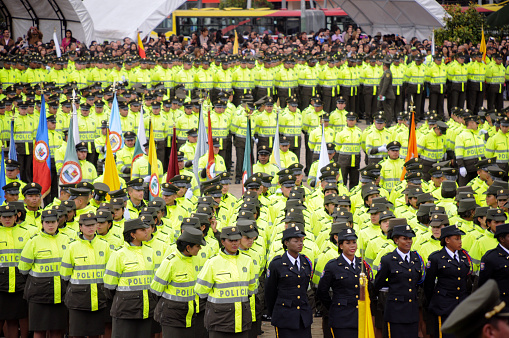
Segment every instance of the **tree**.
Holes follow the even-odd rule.
[[[447,40],[461,44],[469,40],[474,44],[480,43],[482,32],[482,27],[485,26],[485,17],[477,11],[474,4],[470,3],[468,9],[464,12],[461,11],[461,5],[449,5],[445,6],[445,10],[450,15],[443,20],[446,22],[445,28],[442,28],[435,30],[435,42],[440,45],[446,40]]]

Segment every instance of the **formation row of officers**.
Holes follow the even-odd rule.
[[[1,316],[7,337],[30,329],[38,336],[53,335],[87,336],[142,337],[157,334],[164,336],[254,337],[259,334],[263,312],[269,315],[279,337],[310,337],[314,310],[322,311],[324,335],[329,336],[355,336],[358,329],[358,307],[361,273],[368,275],[375,325],[380,335],[394,337],[405,337],[426,334],[437,336],[450,314],[471,291],[491,279],[495,280],[502,300],[508,301],[509,225],[507,221],[509,189],[495,157],[477,162],[477,176],[470,186],[458,187],[455,181],[457,171],[448,160],[432,165],[430,182],[423,180],[423,165],[418,158],[404,163],[408,174],[390,193],[380,185],[384,164],[373,163],[361,170],[361,183],[347,191],[341,182],[340,164],[333,162],[321,169],[319,182],[313,190],[302,185],[303,166],[295,163],[277,173],[278,191],[272,190],[273,175],[257,172],[244,182],[246,191],[239,200],[229,193],[230,173],[224,172],[200,185],[201,197],[185,197],[193,179],[187,175],[178,175],[162,185],[161,196],[149,201],[143,199],[145,185],[143,177],[127,181],[127,189],[112,191],[102,183],[61,186],[60,196],[41,209],[41,187],[36,183],[27,183],[21,190],[17,180],[3,187],[10,200],[0,208],[1,267],[2,271],[0,295],[3,305]],[[460,337],[480,329],[481,321],[468,326],[452,325]],[[401,146],[394,142],[388,151],[395,151]],[[492,317],[502,312],[503,306],[497,306]],[[24,202],[17,199],[22,192]]]

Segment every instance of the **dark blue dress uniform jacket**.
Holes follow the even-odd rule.
[[[429,310],[434,314],[438,316],[449,315],[458,304],[468,296],[467,284],[471,270],[470,260],[468,254],[462,250],[458,252],[459,262],[451,257],[444,247],[443,249],[435,252],[429,256],[426,271],[426,275],[424,283],[424,291],[426,298],[429,303]]]
[[[332,328],[339,329],[358,329],[358,304],[360,288],[359,280],[361,271],[361,258],[355,257],[355,268],[354,270],[341,254],[338,258],[330,260],[325,267],[317,289],[317,296],[329,311],[329,324]],[[329,291],[331,287],[333,293],[331,298]]]
[[[300,271],[293,265],[286,253],[275,257],[271,262],[267,271],[266,285],[265,294],[268,314],[272,316],[271,323],[274,327],[289,329],[299,329],[300,320],[305,327],[309,327],[312,323],[312,310],[308,302],[307,291],[312,274],[312,268],[307,258],[303,255],[299,255],[300,263]]]
[[[409,263],[405,262],[395,250],[382,257],[380,266],[374,282],[375,293],[385,286],[389,288],[384,314],[384,321],[392,323],[414,323],[419,321],[419,306],[417,300],[417,292],[418,284],[422,283],[422,279],[424,272],[424,268],[422,260],[416,251],[411,251]]]
[[[496,248],[486,252],[481,261],[481,265],[478,284],[480,288],[488,279],[494,279],[498,285],[500,293],[500,299],[506,303],[506,308],[509,308],[509,254],[499,244]]]

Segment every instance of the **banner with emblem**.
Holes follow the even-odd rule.
[[[148,156],[149,158],[149,165],[148,172],[150,176],[149,183],[148,181],[151,200],[152,199],[159,196],[160,190],[160,186],[158,168],[157,156],[156,149],[153,132],[153,128],[152,123],[150,123],[149,140],[149,152]]]
[[[139,114],[140,116],[138,128],[137,139],[136,137],[135,147],[132,160],[131,167],[137,159],[141,158],[145,154],[144,150],[144,146],[146,142],[146,137],[144,124],[143,109],[143,105]],[[132,178],[132,171],[131,173],[131,180]]]
[[[106,144],[106,152],[104,172],[104,176],[103,183],[107,185],[110,191],[114,191],[120,189],[120,182],[118,173],[113,153],[111,144],[110,143],[110,134],[108,129],[107,133]]]
[[[409,131],[409,138],[407,150],[407,154],[405,160],[405,162],[418,157],[417,141],[416,134],[415,111],[415,106],[412,105],[411,108],[412,109],[411,114],[411,121]],[[402,172],[400,179],[402,181],[403,181],[406,174],[406,169],[404,166]]]
[[[64,163],[61,169],[59,179],[61,184],[76,184],[80,182],[83,176],[80,163],[77,156],[75,140],[74,136],[74,123],[77,123],[71,117],[68,132],[68,138],[65,156],[64,157]]]
[[[45,96],[41,94],[41,108],[38,127],[34,146],[33,161],[33,182],[40,184],[42,188],[41,193],[43,198],[50,192],[51,186],[51,161],[48,132],[46,114]]]
[[[117,97],[115,92],[113,99],[111,113],[109,123],[109,138],[112,152],[115,153],[119,150],[124,146],[122,129],[121,126],[119,109]]]

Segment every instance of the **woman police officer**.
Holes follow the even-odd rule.
[[[389,225],[396,224],[393,229],[391,237],[397,246],[395,250],[382,257],[378,274],[376,275],[374,283],[374,290],[377,294],[381,288],[389,287],[384,314],[384,321],[388,324],[384,328],[386,335],[394,338],[413,337],[417,337],[418,333],[419,315],[419,306],[417,300],[417,291],[418,285],[422,283],[425,269],[422,259],[416,251],[410,251],[415,234],[404,218],[396,218],[390,220]]]
[[[303,240],[305,233],[298,226],[290,227],[283,231],[282,238],[283,246],[285,253],[277,256],[272,260],[267,271],[265,295],[268,313],[272,317],[271,324],[275,326],[276,336],[284,338],[288,337],[297,338],[301,337],[306,338],[311,338],[312,310],[308,300],[307,291],[311,277],[312,271],[312,267],[311,263],[307,257],[300,254],[303,248]]]
[[[48,332],[50,337],[62,337],[67,327],[68,323],[67,319],[68,315],[67,309],[64,304],[65,284],[61,279],[59,271],[62,257],[70,241],[69,237],[58,231],[58,224],[57,220],[58,214],[56,210],[43,210],[41,216],[42,230],[30,239],[22,251],[18,269],[23,274],[28,275],[25,290],[25,297],[29,305],[29,329],[34,332],[34,338],[46,337]]]
[[[0,328],[4,328],[4,335],[8,338],[18,337],[18,321],[19,321],[22,337],[28,337],[28,304],[23,297],[26,279],[19,271],[18,266],[22,250],[30,238],[30,231],[23,226],[16,223],[17,213],[16,207],[9,205],[4,205],[0,207],[0,305]]]
[[[154,254],[152,249],[142,243],[150,239],[150,226],[144,224],[140,218],[125,221],[123,234],[126,243],[117,251],[113,252],[107,264],[104,279],[104,286],[114,294],[111,311],[112,321],[112,337],[119,338],[150,338],[153,312],[157,302],[157,297],[149,290],[154,271]]]
[[[188,227],[183,230],[176,242],[177,249],[162,261],[161,265],[157,270],[151,285],[151,291],[161,297],[156,307],[154,316],[156,321],[160,323],[162,327],[162,334],[163,338],[177,337],[184,338],[194,338],[196,335],[193,325],[193,320],[195,316],[195,308],[197,299],[194,290],[197,278],[197,274],[196,263],[193,258],[197,255],[200,250],[202,245],[207,245],[200,230]]]
[[[440,243],[444,248],[429,255],[426,271],[426,276],[424,282],[424,290],[426,298],[429,303],[429,310],[434,316],[434,337],[454,337],[454,335],[442,334],[440,331],[442,324],[447,318],[458,304],[464,300],[468,295],[467,287],[472,268],[471,258],[466,251],[462,249],[462,245],[461,236],[466,234],[455,225],[451,225],[441,229]]]
[[[105,333],[105,320],[109,314],[104,313],[107,308],[107,300],[103,280],[106,265],[111,253],[108,242],[96,236],[97,224],[96,214],[91,213],[81,214],[79,221],[79,232],[77,240],[69,244],[69,248],[65,251],[60,268],[60,273],[63,279],[69,282],[66,293],[65,303],[69,311],[69,337],[76,337],[80,336],[97,337]]]
[[[358,308],[357,306],[360,294],[359,278],[364,265],[369,279],[371,270],[369,266],[366,262],[355,256],[357,249],[357,236],[354,229],[343,229],[338,235],[338,251],[340,255],[338,258],[330,260],[325,267],[317,289],[317,296],[329,311],[329,323],[333,337],[354,337],[358,336]],[[332,299],[329,292],[332,287]]]

